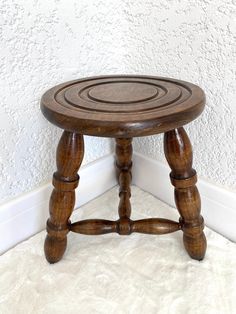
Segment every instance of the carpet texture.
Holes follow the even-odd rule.
[[[68,247],[63,259],[58,264],[50,265],[45,261],[43,251],[44,231],[17,246],[0,257],[0,314],[52,313],[63,314],[77,313],[81,314],[98,313],[104,314],[108,313],[177,314],[231,314],[236,313],[236,245],[207,228],[205,230],[208,242],[208,248],[205,260],[201,262],[190,260],[183,247],[181,231],[171,234],[159,236],[151,235],[133,234],[129,236],[120,236],[116,234],[111,234],[100,236],[87,236],[70,233],[68,237]],[[154,197],[136,187],[132,187],[132,218],[137,219],[147,217],[163,217],[178,220],[178,212],[171,208]],[[116,187],[74,212],[72,221],[83,218],[98,218],[117,219],[118,189]]]

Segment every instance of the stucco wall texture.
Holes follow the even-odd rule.
[[[124,38],[127,38],[126,51],[124,62],[131,73],[141,73],[173,77],[189,81],[198,84],[205,90],[207,98],[206,108],[203,114],[186,128],[192,141],[194,152],[194,167],[198,170],[198,175],[217,185],[236,190],[236,0],[215,1],[201,0],[179,1],[175,0],[147,1],[126,1],[125,17],[128,27],[125,31]],[[162,136],[154,136],[136,140],[134,146],[135,150],[159,160],[164,161],[162,142]]]
[[[54,85],[64,81],[85,76],[104,74],[127,73],[149,74],[173,77],[198,83],[207,93],[207,104],[205,112],[198,120],[187,127],[194,147],[194,164],[200,176],[213,182],[231,189],[236,189],[236,92],[235,84],[236,72],[236,50],[235,46],[236,34],[236,0],[215,1],[199,0],[192,1],[164,0],[159,1],[121,0],[114,1],[110,0],[51,0],[47,1],[33,0],[2,0],[0,7],[0,52],[0,88],[1,92],[0,111],[0,203],[20,194],[31,190],[50,180],[52,173],[55,169],[55,150],[61,131],[47,122],[41,114],[39,106],[40,97],[45,90]],[[83,165],[113,151],[113,142],[107,139],[86,137],[86,151]],[[135,150],[164,162],[161,135],[134,140]]]
[[[36,0],[2,0],[0,6],[0,31],[1,35],[0,48],[0,89],[1,93],[0,102],[0,202],[5,201],[17,195],[31,190],[50,180],[55,167],[55,150],[60,135],[62,131],[51,125],[41,114],[39,104],[42,93],[56,84],[79,77],[120,72],[120,61],[123,55],[120,6],[118,1],[87,1],[65,0],[61,1],[53,0],[44,1]],[[86,150],[83,165],[113,151],[112,143],[107,139],[101,139],[86,137]]]

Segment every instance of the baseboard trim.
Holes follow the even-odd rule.
[[[48,202],[52,188],[51,183],[47,183],[41,187],[14,199],[0,206],[0,240],[0,255],[20,242],[32,236],[45,228],[45,224],[48,217]],[[80,180],[79,187],[76,191],[76,203],[75,208],[79,207],[102,194],[117,184],[115,177],[114,154],[109,155],[81,167],[80,173]]]
[[[236,193],[215,185],[202,179],[198,179],[198,187],[201,195],[202,205],[202,212],[207,226],[231,240],[235,242],[236,240]],[[142,189],[152,194],[161,200],[170,205],[175,207],[174,201],[173,190],[169,180],[169,173],[170,171],[168,165],[152,159],[139,153],[135,152],[133,160],[133,183]]]

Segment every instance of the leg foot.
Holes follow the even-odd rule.
[[[48,262],[51,263],[55,263],[59,261],[63,256],[66,249],[67,243],[67,238],[58,239],[58,238],[47,235],[45,240],[44,247],[45,256]]]
[[[82,161],[84,152],[83,136],[79,134],[66,131],[64,131],[58,145],[57,152],[57,170],[53,176],[53,182],[54,188],[51,195],[49,207],[50,211],[50,217],[47,222],[47,230],[48,234],[45,240],[44,250],[46,258],[49,263],[56,263],[61,259],[66,249],[67,241],[67,234],[69,231],[69,219],[74,207],[75,201],[75,189],[77,186],[79,181],[79,177],[77,173]]]
[[[199,261],[203,260],[205,255],[206,249],[206,238],[204,233],[202,233],[198,238],[194,238],[188,237],[185,233],[183,236],[183,240],[185,248],[191,258]]]
[[[181,222],[183,233],[184,233],[183,238],[185,248],[191,258],[198,260],[202,260],[205,255],[207,245],[205,236],[203,232],[204,225],[204,221],[201,215],[200,216],[201,206],[200,196],[196,186],[197,178],[196,172],[192,167],[192,149],[190,141],[183,127],[166,132],[164,136],[164,145],[165,155],[169,165],[172,170],[170,174],[171,183],[175,186],[175,202],[181,217]]]

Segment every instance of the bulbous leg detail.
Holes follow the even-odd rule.
[[[51,195],[49,207],[50,217],[47,222],[47,231],[48,233],[45,240],[44,249],[46,258],[49,263],[54,263],[59,261],[62,257],[66,249],[67,241],[67,234],[69,231],[69,219],[73,210],[75,202],[75,189],[78,185],[79,180],[78,171],[82,161],[84,153],[84,144],[82,135],[72,132],[64,131],[58,145],[57,152],[57,170],[53,176],[53,182],[54,188]]]
[[[192,149],[190,141],[183,127],[166,132],[164,136],[164,149],[166,158],[171,169],[170,177],[171,181],[175,188],[175,202],[181,217],[180,220],[182,226],[184,246],[191,258],[198,260],[202,260],[205,255],[207,245],[205,236],[203,231],[204,225],[204,220],[200,213],[201,207],[200,195],[196,186],[197,178],[196,172],[192,167]]]
[[[130,219],[131,211],[131,202],[130,204],[131,191],[130,186],[132,178],[131,170],[132,166],[132,138],[116,138],[116,159],[117,177],[120,188],[119,191],[120,202],[119,203],[118,211],[120,219],[119,220],[119,224],[118,233],[122,235],[126,235],[131,233],[131,223]]]

